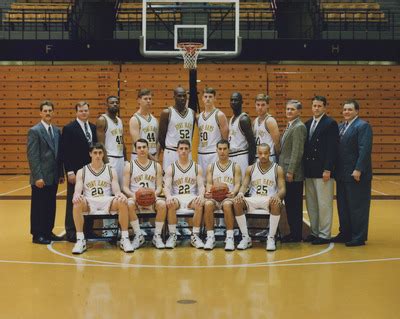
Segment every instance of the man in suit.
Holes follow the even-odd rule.
[[[31,226],[32,242],[38,244],[48,244],[53,240],[62,240],[52,232],[54,225],[56,209],[56,195],[59,183],[64,181],[61,162],[58,155],[59,151],[60,129],[51,124],[54,108],[53,103],[49,101],[43,101],[40,105],[40,111],[41,121],[30,129],[28,133],[27,150],[27,155],[31,172],[30,177],[30,182],[32,191],[31,200]]]
[[[287,127],[281,139],[281,152],[279,158],[279,166],[283,167],[286,183],[286,189],[285,202],[288,222],[291,233],[282,238],[282,242],[300,242],[302,238],[303,190],[303,185],[304,175],[302,161],[304,146],[307,134],[307,129],[300,119],[302,104],[296,100],[289,100],[286,105],[286,115],[288,122]]]
[[[76,242],[76,232],[72,212],[73,207],[72,200],[74,192],[77,171],[90,162],[89,147],[97,142],[96,130],[96,126],[88,121],[89,115],[89,104],[84,101],[80,101],[75,105],[76,115],[76,119],[66,125],[63,129],[61,140],[61,156],[67,176],[67,196],[65,222],[66,239],[71,242]]]
[[[307,130],[307,138],[305,143],[303,159],[304,167],[306,204],[310,222],[311,234],[303,241],[310,242],[314,245],[326,244],[330,242],[333,210],[333,202],[334,184],[333,180],[339,134],[337,123],[330,117],[326,115],[327,101],[325,97],[321,96],[315,96],[312,101],[312,107],[313,117],[305,123]]]
[[[331,242],[345,242],[348,247],[365,245],[365,241],[367,241],[369,216],[371,193],[372,167],[371,161],[372,141],[372,130],[370,125],[366,122],[358,117],[359,113],[359,105],[357,101],[353,100],[349,100],[344,103],[343,110],[344,123],[340,123],[339,130],[340,139],[339,144],[337,166],[336,170],[337,192],[337,201],[340,225],[338,234]]]

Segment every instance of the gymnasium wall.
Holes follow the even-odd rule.
[[[254,117],[254,96],[260,92],[267,92],[272,98],[270,105],[270,113],[276,116],[282,132],[285,125],[285,100],[296,98],[303,102],[302,120],[306,121],[311,115],[311,99],[314,94],[325,95],[328,99],[328,113],[337,120],[341,120],[342,102],[349,98],[356,98],[360,103],[361,108],[360,115],[371,123],[374,132],[373,165],[375,173],[400,173],[400,127],[400,66],[292,66],[257,64],[200,64],[198,71],[198,89],[199,93],[206,85],[217,89],[217,105],[230,117],[232,113],[229,106],[229,95],[235,91],[242,92],[244,100],[244,110]],[[154,93],[154,101],[153,114],[158,117],[162,109],[173,104],[173,89],[180,84],[187,88],[188,78],[188,71],[183,69],[181,65],[153,64],[130,65],[20,66],[0,66],[0,150],[0,174],[25,174],[29,172],[26,156],[26,137],[28,129],[39,121],[39,104],[41,100],[50,99],[55,103],[55,113],[54,124],[61,127],[75,118],[74,104],[81,100],[89,101],[92,121],[105,110],[105,100],[108,95],[121,95],[121,114],[125,127],[125,141],[130,152],[131,144],[128,127],[129,118],[137,109],[136,97],[138,88],[150,88]]]

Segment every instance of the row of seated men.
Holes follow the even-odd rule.
[[[344,103],[343,112],[344,121],[339,130],[336,122],[326,115],[327,102],[323,96],[315,96],[312,101],[313,118],[303,124],[300,119],[302,104],[296,100],[289,100],[286,106],[287,128],[281,136],[276,120],[268,114],[269,98],[266,94],[258,94],[255,99],[255,106],[258,116],[253,123],[248,115],[242,111],[243,98],[239,91],[231,94],[230,103],[233,114],[229,121],[223,112],[216,107],[216,90],[206,87],[202,96],[204,111],[197,115],[187,105],[187,94],[185,88],[179,87],[174,90],[175,104],[162,112],[159,121],[151,114],[152,94],[150,90],[142,89],[138,92],[138,110],[128,122],[132,142],[142,139],[146,141],[150,159],[156,163],[163,152],[162,170],[168,186],[171,174],[182,174],[183,181],[188,170],[196,168],[204,180],[208,180],[209,167],[223,171],[225,166],[220,167],[215,164],[218,160],[218,141],[228,140],[228,163],[238,169],[245,182],[248,174],[250,180],[242,185],[248,187],[255,172],[263,176],[275,161],[283,172],[283,189],[280,185],[275,191],[280,194],[270,203],[278,207],[284,198],[291,233],[282,239],[283,242],[298,242],[302,240],[302,207],[303,181],[306,180],[306,201],[311,223],[311,235],[303,240],[318,244],[327,244],[331,239],[333,188],[333,177],[336,176],[340,224],[340,233],[333,241],[344,242],[350,247],[366,244],[369,206],[359,204],[360,196],[347,196],[346,194],[360,188],[357,194],[365,195],[362,201],[369,204],[371,175],[370,155],[372,139],[372,131],[367,123],[358,118],[359,104],[352,100]],[[90,162],[89,147],[98,141],[103,143],[110,165],[115,169],[121,189],[126,192],[124,173],[126,154],[124,144],[122,120],[117,116],[120,107],[118,97],[112,96],[107,99],[107,112],[98,118],[95,125],[88,122],[89,106],[85,101],[76,105],[77,119],[64,127],[59,143],[61,164],[64,168],[67,176],[67,206],[65,226],[68,241],[82,240],[82,232],[77,236],[72,214],[72,202],[79,170]],[[198,165],[193,164],[189,167],[176,166],[179,159],[178,142],[182,140],[192,141],[194,125],[199,127]],[[233,211],[243,236],[238,248],[247,248],[251,242],[244,227],[243,200],[242,195],[247,189],[234,193]],[[167,210],[180,207],[204,203],[204,215],[211,204],[198,200],[177,204],[168,197],[168,192],[164,188]],[[265,203],[260,208],[271,211],[270,232],[267,242],[271,250],[275,249],[274,227],[278,214]],[[253,186],[254,194],[275,197],[270,186],[271,182],[262,178],[258,186]],[[203,214],[195,214],[192,242],[194,246],[202,247],[202,240],[197,236]],[[261,158],[256,163],[256,144],[267,150],[270,166],[260,168]],[[215,242],[212,230],[208,230],[205,247],[213,247]],[[180,195],[191,195],[192,188],[186,184],[177,189]],[[133,148],[130,166],[137,165],[139,149]],[[160,221],[166,219],[161,216],[156,222],[156,235],[160,233]],[[169,226],[170,235],[176,233],[174,219]],[[353,139],[362,134],[364,146]],[[227,237],[232,238],[229,223],[225,220],[227,228]],[[174,235],[165,242],[169,248],[174,241]],[[32,176],[31,183],[34,192],[37,180]],[[134,243],[133,248],[143,241],[139,236]],[[57,237],[52,234],[41,238],[48,242],[49,238]],[[42,123],[49,114],[44,114],[41,107]],[[52,228],[48,229],[41,233],[50,234]],[[228,250],[233,246],[227,240]],[[275,185],[280,183],[276,174]],[[36,233],[31,229],[34,242]],[[28,159],[30,138],[28,134]],[[31,171],[35,170],[30,159]],[[54,105],[47,110],[53,112]],[[203,194],[205,198],[211,189]],[[192,155],[188,152],[189,161]],[[278,172],[278,166],[273,169]]]

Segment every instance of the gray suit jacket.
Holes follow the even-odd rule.
[[[282,137],[281,142],[281,152],[279,156],[279,164],[283,169],[285,174],[289,172],[294,175],[294,181],[304,181],[304,175],[302,159],[304,150],[304,145],[306,140],[307,134],[307,130],[305,125],[301,122],[300,118],[297,118]]]
[[[62,174],[62,168],[61,161],[59,161],[58,154],[59,142],[61,134],[59,128],[52,125],[53,129],[55,142],[53,143],[49,134],[41,122],[40,122],[29,130],[28,134],[27,149],[27,156],[29,163],[31,173],[30,176],[30,184],[34,185],[36,180],[43,179],[46,185],[57,185]]]
[[[336,174],[336,180],[346,182],[354,181],[354,179],[351,175],[355,169],[361,171],[361,181],[370,181],[372,178],[372,167],[371,158],[373,135],[371,126],[366,122],[358,117],[346,131],[344,135],[340,139],[338,151],[338,156]],[[339,130],[343,128],[344,123],[339,124]]]

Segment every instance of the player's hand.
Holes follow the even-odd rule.
[[[354,180],[358,182],[360,182],[361,176],[361,171],[357,170],[354,170],[352,174],[350,175],[353,176]]]
[[[235,196],[233,192],[228,192],[226,195],[227,198],[234,198]]]
[[[43,188],[45,185],[45,183],[43,179],[38,179],[40,180],[35,181],[35,186],[39,188]]]
[[[125,203],[127,202],[127,197],[122,193],[117,193],[119,194],[115,195],[116,199],[121,201]]]
[[[273,205],[281,205],[281,199],[277,196],[272,196],[270,199],[270,204]]]
[[[65,178],[64,177],[60,177],[59,180],[59,184],[63,184],[65,182]]]
[[[168,196],[167,198],[166,196],[166,204],[168,208],[172,208],[175,204],[174,198],[172,196]]]
[[[74,194],[73,196],[72,203],[75,204],[81,203],[84,199],[83,195],[81,194]]]
[[[67,175],[68,183],[73,184],[77,183],[76,182],[76,177],[75,173],[71,173],[73,174],[69,174]]]
[[[294,175],[292,174],[294,173],[289,173],[289,171],[286,175],[286,181],[290,183],[293,182]]]
[[[243,192],[239,192],[235,198],[234,197],[234,202],[237,203],[242,203],[244,199],[244,195]]]
[[[205,198],[210,199],[212,198],[212,195],[210,191],[206,191],[204,195]]]
[[[197,206],[202,206],[204,198],[204,196],[202,195],[197,196],[194,200],[194,204]]]
[[[331,176],[331,172],[326,170],[324,170],[322,177],[324,182],[325,182],[329,181]]]

